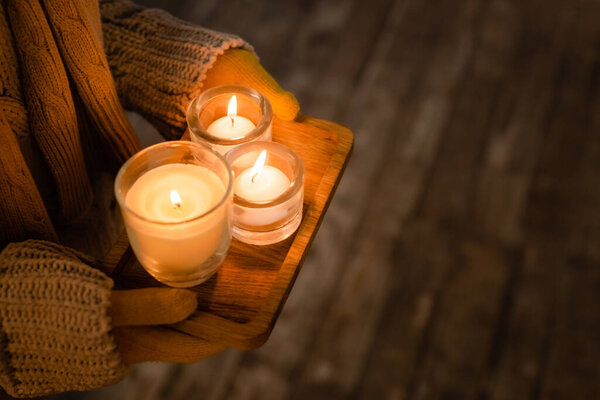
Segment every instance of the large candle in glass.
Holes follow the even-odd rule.
[[[226,85],[209,89],[193,99],[187,111],[187,119],[191,140],[195,142],[206,143],[221,154],[225,154],[230,150],[241,144],[256,141],[271,141],[272,133],[272,110],[269,102],[263,94],[249,87],[238,85]]]
[[[154,145],[136,154],[121,167],[115,182],[115,191],[123,216],[130,244],[142,266],[157,280],[174,287],[189,287],[205,281],[215,273],[225,257],[231,239],[232,172],[222,156],[206,146],[184,141],[173,141]]]
[[[283,240],[291,235],[298,227],[301,222],[304,190],[304,167],[302,161],[295,152],[281,144],[273,142],[253,142],[239,146],[227,153],[226,158],[234,172],[234,219],[233,236],[244,242],[257,245],[271,244]]]

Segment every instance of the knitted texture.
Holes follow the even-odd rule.
[[[251,50],[251,46],[236,36],[217,32],[190,24],[176,18],[161,10],[141,8],[127,0],[100,0],[106,54],[124,106],[138,112],[155,125],[160,132],[168,139],[177,139],[183,134],[186,124],[185,114],[190,101],[202,91],[202,84],[207,72],[219,56],[227,49],[241,47]]]
[[[75,84],[87,112],[98,131],[110,148],[115,158],[120,163],[124,162],[140,149],[139,141],[120,103],[102,43],[99,39],[101,35],[100,31],[96,32],[96,25],[93,20],[98,17],[98,5],[90,1],[76,0],[41,0],[44,6],[44,10],[55,34],[55,39],[70,76]],[[92,11],[95,6],[96,12]]]
[[[0,109],[4,114],[10,125],[18,136],[30,135],[25,106],[22,99],[21,90],[21,84],[17,58],[13,44],[14,39],[7,21],[4,2],[0,2],[0,42]]]
[[[22,155],[16,136],[4,117],[4,112],[0,111],[0,165],[0,205],[0,228],[0,248],[11,241],[32,238],[51,240],[56,240],[57,237],[34,181]]]
[[[23,171],[30,170],[30,174],[38,188],[41,198],[26,205],[24,207],[33,209],[35,214],[47,213],[45,209],[42,213],[35,207],[31,207],[32,203],[38,203],[52,210],[51,215],[57,214],[59,207],[59,203],[53,176],[29,128],[29,122],[22,92],[22,77],[14,44],[15,42],[8,20],[5,2],[0,2],[0,110],[17,140],[21,149],[23,161],[12,160],[14,169]],[[16,235],[14,241],[19,241],[27,238],[50,239],[38,235],[22,236]],[[29,188],[32,186],[22,186],[21,191],[30,193],[31,198],[36,191]],[[1,208],[11,208],[3,203]],[[23,177],[29,174],[23,173]]]
[[[75,109],[67,74],[43,9],[37,0],[8,0],[6,4],[14,39],[15,39],[22,68],[23,87],[25,95],[30,127],[54,177],[60,200],[60,216],[67,221],[77,218],[88,208],[92,200],[92,192],[83,157]]]
[[[114,383],[123,377],[127,371],[119,356],[113,338],[109,335],[110,323],[106,313],[109,303],[112,281],[100,272],[86,264],[89,260],[73,250],[48,242],[30,240],[8,245],[0,254],[0,383],[10,395],[18,397],[38,396],[73,390],[86,390]]]

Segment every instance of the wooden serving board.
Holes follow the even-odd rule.
[[[172,326],[173,328],[213,343],[218,347],[234,347],[240,349],[251,349],[261,346],[267,339],[291,289],[305,257],[348,161],[353,144],[353,134],[349,129],[331,122],[303,116],[296,122],[274,121],[273,140],[284,144],[296,151],[303,160],[306,169],[303,219],[296,233],[284,241],[268,246],[247,245],[233,238],[225,261],[217,273],[204,283],[192,288],[198,295],[199,306],[197,312],[184,322]],[[124,233],[103,262],[118,288],[133,288],[155,286],[163,286],[143,270],[129,247],[127,238]]]

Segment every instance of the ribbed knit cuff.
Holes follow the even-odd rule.
[[[84,263],[84,257],[77,252],[49,242],[28,240],[24,242],[9,244],[0,254],[0,384],[11,395],[17,397],[30,397],[75,390],[88,390],[118,382],[128,371],[118,353],[114,340],[110,334],[110,324],[106,312],[109,304],[112,281],[99,271]]]
[[[100,7],[102,18],[105,51],[124,107],[137,111],[155,125],[168,139],[178,139],[184,131],[186,122],[185,115],[189,102],[202,91],[202,84],[207,72],[216,60],[227,49],[240,47],[252,50],[251,46],[235,35],[221,33],[196,26],[176,18],[161,10],[141,8],[127,0],[100,0]]]

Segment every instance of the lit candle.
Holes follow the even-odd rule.
[[[231,199],[232,193],[231,172],[225,160],[208,148],[189,142],[165,142],[146,149],[132,157],[120,170],[115,183],[115,190],[121,209],[131,247],[143,267],[158,280],[169,285],[179,287],[189,287],[204,281],[214,274],[225,257],[231,238]],[[174,162],[165,164],[166,159]]]
[[[228,109],[227,116],[221,117],[214,121],[208,126],[207,131],[212,135],[220,138],[229,140],[236,139],[243,137],[248,133],[255,129],[256,125],[251,121],[243,116],[237,115],[237,100],[236,95],[233,95],[228,104]]]
[[[240,145],[255,141],[272,141],[272,121],[273,117],[271,105],[266,97],[261,93],[247,86],[235,85],[225,85],[211,88],[204,91],[190,102],[186,115],[191,141],[199,143],[208,144],[213,149],[223,155]]]
[[[182,164],[178,163],[160,166],[147,172],[136,181],[128,192],[126,199],[127,206],[139,215],[149,220],[160,222],[179,222],[197,217],[212,208],[222,197],[225,191],[225,187],[215,174],[206,168],[191,164]]]
[[[233,187],[234,193],[234,221],[233,236],[244,242],[257,245],[265,245],[280,241],[290,236],[299,226],[302,216],[304,185],[304,169],[302,161],[292,150],[281,144],[272,142],[253,142],[244,144],[231,150],[226,156],[235,176]]]
[[[289,188],[291,182],[289,178],[280,170],[272,166],[265,166],[267,151],[263,149],[253,167],[242,172],[234,181],[234,193],[248,200],[257,202],[264,201],[269,201],[275,199]]]
[[[125,201],[128,208],[145,219],[160,223],[155,225],[129,219],[127,225],[128,236],[138,259],[152,274],[158,277],[165,275],[192,272],[213,255],[223,240],[223,236],[229,234],[227,227],[227,213],[223,211],[197,221],[193,220],[215,207],[223,197],[226,189],[220,179],[210,170],[199,165],[177,163],[160,166],[147,172],[138,179],[129,190]]]

